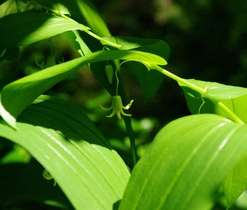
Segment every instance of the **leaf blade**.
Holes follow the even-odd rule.
[[[129,172],[125,164],[115,151],[105,147],[108,145],[103,137],[98,135],[96,127],[91,127],[93,126],[89,119],[83,114],[81,110],[74,111],[68,116],[68,111],[72,105],[59,99],[48,99],[44,101],[40,99],[37,103],[29,107],[20,117],[21,122],[17,122],[18,130],[14,130],[2,123],[0,125],[0,136],[7,138],[22,146],[26,149],[49,171],[76,209],[109,209],[121,198],[129,177]],[[52,107],[48,117],[46,112],[49,106]],[[88,133],[91,133],[90,139],[87,138]],[[74,106],[74,110],[79,109]],[[30,124],[34,122],[35,126]]]
[[[194,115],[179,119],[169,124],[162,129],[155,138],[154,142],[150,148],[143,157],[137,164],[133,171],[122,201],[120,205],[120,209],[165,209],[169,210],[202,209],[210,209],[214,204],[216,192],[221,183],[231,170],[247,153],[247,147],[245,143],[247,136],[242,134],[246,133],[247,127],[244,125],[235,124],[220,116],[203,114],[204,115]],[[133,193],[137,191],[140,193]]]
[[[246,103],[247,99],[247,90],[246,88],[227,85],[220,84],[215,82],[208,82],[196,80],[186,80],[189,82],[197,86],[206,90],[205,94],[201,95],[188,87],[184,85],[180,84],[184,92],[188,107],[193,114],[202,113],[214,113],[232,119],[225,111],[221,108],[220,103],[224,104],[229,110],[244,122],[247,123],[247,107]]]
[[[0,27],[6,29],[0,31],[0,35],[5,41],[0,43],[0,49],[8,49],[30,44],[62,33],[67,31],[78,30],[89,30],[89,28],[72,20],[70,20],[57,16],[52,15],[47,13],[23,12],[24,13],[18,13],[6,16],[0,19]]]

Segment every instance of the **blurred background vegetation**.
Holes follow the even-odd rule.
[[[92,0],[107,24],[113,36],[129,36],[143,38],[161,39],[167,42],[172,50],[166,69],[184,78],[194,78],[199,80],[212,81],[226,84],[246,87],[247,65],[247,0],[241,0],[115,0]],[[189,114],[182,91],[175,82],[165,77],[164,82],[159,90],[151,100],[145,103],[142,91],[135,77],[128,69],[124,68],[122,73],[128,98],[136,100],[130,110],[133,116],[133,127],[135,131],[138,156],[141,157],[159,129],[172,120]],[[119,121],[115,118],[105,118],[106,113],[99,108],[98,104],[107,105],[111,100],[110,95],[101,87],[88,68],[83,68],[66,80],[55,86],[48,94],[57,95],[79,105],[87,112],[90,117],[114,146],[130,167],[132,167],[128,139],[125,132],[123,121]],[[40,64],[47,61],[52,49],[56,62],[69,60],[79,55],[69,49],[69,44],[63,37],[59,36],[50,40],[46,40],[21,49],[21,57],[19,62],[3,62],[0,66],[0,88],[16,79],[40,70]],[[15,146],[8,144],[0,145],[0,152],[1,164],[6,156]],[[246,209],[239,206],[231,209]],[[214,209],[225,209],[219,205]],[[246,198],[238,202],[246,202]]]

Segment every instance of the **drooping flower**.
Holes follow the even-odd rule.
[[[105,117],[112,117],[116,114],[119,120],[120,118],[121,120],[121,115],[129,117],[133,116],[130,114],[125,113],[124,110],[128,110],[131,106],[134,100],[132,100],[125,106],[123,106],[122,100],[120,95],[116,95],[112,97],[112,103],[110,107],[108,108],[104,108],[104,107],[100,105],[100,107],[104,110],[108,111],[112,110],[111,114]]]

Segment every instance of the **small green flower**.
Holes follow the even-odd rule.
[[[112,97],[112,103],[110,107],[109,108],[105,108],[100,105],[100,107],[104,110],[108,111],[112,110],[112,113],[109,115],[105,117],[112,117],[116,114],[119,120],[120,118],[121,120],[121,115],[129,117],[133,116],[130,114],[125,113],[124,110],[128,110],[131,106],[134,100],[131,100],[128,105],[124,106],[123,107],[121,96],[117,95],[116,95]]]

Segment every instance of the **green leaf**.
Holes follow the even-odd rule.
[[[82,0],[76,0],[77,6],[79,9],[86,23],[92,30],[95,33],[99,36],[109,36],[111,35],[107,26],[105,22],[99,14],[99,13],[96,8],[89,0],[85,0],[81,1]],[[70,0],[69,2],[71,2]]]
[[[69,136],[77,134],[82,138],[92,144],[97,144],[106,147],[111,148],[111,146],[105,138],[87,116],[78,107],[71,103],[65,101],[61,99],[45,95],[41,95],[34,101],[32,105],[25,110],[18,118],[19,121],[35,125],[52,128],[57,131],[62,131],[65,136]],[[64,126],[64,121],[69,125]]]
[[[166,65],[166,60],[156,55],[149,53],[128,50],[124,51],[116,50],[103,50],[91,54],[84,57],[75,59],[55,66],[50,67],[38,72],[15,81],[7,85],[2,89],[1,94],[1,98],[0,111],[1,115],[5,121],[9,123],[13,127],[15,127],[15,118],[34,100],[41,94],[62,80],[66,78],[73,72],[85,64],[102,61],[120,59],[141,62],[149,68],[154,68],[158,65]]]
[[[115,151],[107,147],[109,145],[93,124],[79,108],[67,102],[57,99],[46,99],[40,98],[36,102],[27,109],[20,117],[20,122],[17,123],[18,129],[14,130],[1,122],[0,127],[0,136],[8,139],[20,145],[29,151],[44,167],[53,177],[76,209],[111,209],[116,201],[121,199],[129,177],[129,172],[123,161]],[[34,125],[28,124],[33,123]]]
[[[68,12],[71,13],[71,18],[72,18],[78,22],[82,23],[90,27],[94,33],[95,33],[99,36],[110,36],[110,33],[107,26],[105,22],[102,18],[97,10],[97,8],[93,5],[91,1],[87,0],[72,0],[74,1],[68,0],[58,0],[59,4],[63,6],[64,10],[66,7],[66,11],[70,11]],[[52,1],[48,0],[46,0],[45,3],[46,7],[50,8],[56,6],[57,1],[53,0]],[[34,0],[37,2],[42,5],[45,2],[42,0]]]
[[[111,36],[109,37],[103,37],[104,40],[110,41],[117,44],[121,46],[120,48],[121,50],[138,49],[138,50],[143,48],[142,52],[143,51],[149,52],[154,50],[154,48],[158,48],[160,49],[156,49],[157,54],[165,58],[166,59],[168,59],[170,55],[170,49],[168,45],[165,41],[161,40],[153,39],[145,39],[133,37],[127,37],[115,36]],[[105,42],[102,42],[102,44],[106,45]]]
[[[180,84],[185,94],[187,104],[192,114],[201,113],[215,113],[229,118],[236,121],[238,120],[235,118],[240,118],[243,122],[247,123],[247,88],[225,85],[213,82],[208,82],[196,80],[186,80],[189,82],[205,90],[205,94],[202,95],[195,91],[189,87],[182,84]],[[226,107],[226,108],[222,107],[222,103]]]
[[[105,40],[115,43],[121,46],[120,50],[127,50],[134,49],[142,52],[146,52],[155,54],[160,56],[167,60],[170,52],[169,47],[164,41],[152,39],[141,39],[130,37],[104,37],[104,41]],[[160,72],[154,71],[147,71],[147,68],[152,70],[152,67],[144,66],[139,63],[133,62],[127,62],[127,66],[130,68],[133,73],[137,78],[141,86],[144,93],[145,99],[147,101],[154,95],[160,86],[163,81],[164,77]],[[103,70],[106,64],[102,63],[100,64],[96,63],[91,66],[91,68],[95,76],[106,89],[113,95],[115,94],[116,81],[111,86],[107,81]],[[103,42],[101,43],[107,46],[107,47],[112,48]],[[112,63],[113,67],[115,65]],[[101,69],[101,71],[98,70]],[[162,64],[165,65],[167,64]]]
[[[230,207],[243,192],[243,191],[247,189],[247,157],[244,157],[233,169],[224,181],[223,184],[224,193],[226,198],[227,203],[227,207]]]
[[[13,14],[20,12],[30,11],[34,9],[33,5],[29,2],[25,3],[19,0],[8,0],[6,1],[0,5],[0,18],[1,18],[8,15]]]
[[[54,0],[32,0],[31,4],[37,5],[49,11],[59,15],[66,15],[70,16],[70,12],[68,11],[67,7],[60,3],[60,1]]]
[[[0,19],[0,27],[5,29],[0,31],[0,37],[5,41],[0,43],[0,49],[7,49],[30,44],[62,33],[67,31],[78,30],[89,30],[89,28],[72,20],[67,19],[57,16],[52,15],[47,13],[23,12],[24,13],[19,13],[6,16]]]
[[[27,163],[29,162],[31,157],[29,153],[24,149],[18,145],[14,145],[12,150],[8,152],[5,156],[0,159],[0,163],[2,164],[15,163]]]
[[[68,39],[76,50],[77,50],[82,57],[88,55],[92,53],[88,46],[86,44],[79,35],[80,34],[76,31],[69,31],[62,34],[62,35]]]
[[[170,49],[168,45],[165,41],[152,39],[142,39],[131,37],[106,37],[105,39],[120,45],[122,47],[119,49],[124,50],[133,49],[151,53],[158,55],[162,57],[167,60],[168,60],[170,53]],[[163,81],[164,77],[160,72],[156,71],[146,71],[146,70],[145,66],[144,66],[139,63],[128,62],[127,65],[136,77],[140,84],[144,94],[146,103],[155,93],[156,93]]]
[[[134,168],[127,186],[124,196],[120,205],[120,210],[142,209],[143,210],[147,209],[185,210],[207,210],[213,207],[216,197],[218,188],[224,179],[230,172],[235,165],[247,154],[247,146],[246,142],[247,138],[247,126],[234,123],[227,119],[217,115],[206,114],[194,115],[181,118],[170,123],[161,130],[157,135],[147,151]]]

